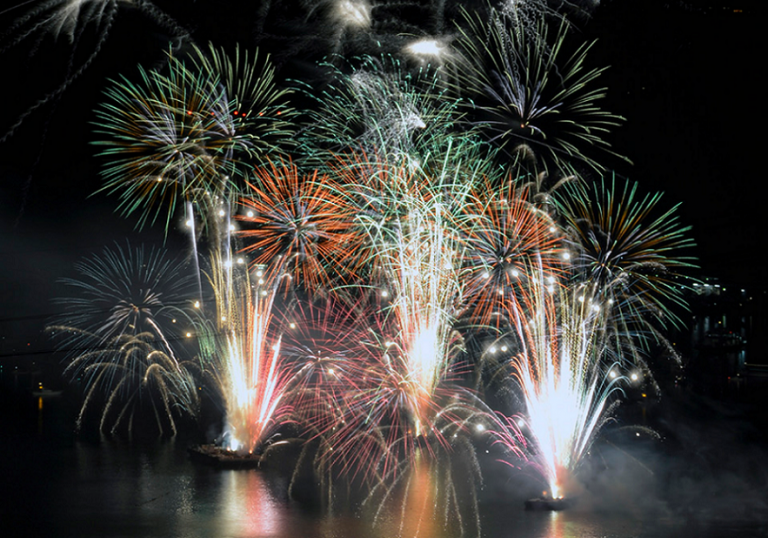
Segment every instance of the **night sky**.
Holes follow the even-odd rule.
[[[665,191],[664,201],[670,206],[682,201],[682,222],[692,225],[703,274],[744,286],[761,287],[765,277],[761,176],[759,172],[762,89],[759,85],[761,2],[743,0],[672,1],[648,0],[616,0],[604,2],[578,24],[585,39],[600,38],[588,57],[591,67],[611,66],[600,80],[609,89],[603,107],[626,118],[626,124],[609,135],[613,148],[633,161],[632,166],[616,159],[596,157],[620,176],[639,181],[645,192]],[[72,274],[72,262],[129,236],[134,243],[165,244],[172,249],[184,249],[187,241],[173,229],[166,240],[161,229],[134,230],[135,221],[115,214],[117,198],[93,193],[101,186],[92,134],[93,110],[109,80],[121,74],[135,78],[137,64],[150,67],[161,61],[172,30],[142,12],[118,2],[115,19],[92,63],[65,90],[34,110],[0,147],[0,338],[0,357],[45,353],[51,347],[41,330],[57,308],[50,300],[59,293],[55,280]],[[324,2],[279,2],[262,18],[266,3],[248,2],[235,9],[210,0],[157,1],[156,5],[190,32],[196,42],[230,45],[237,39],[242,45],[271,51],[279,69],[278,78],[313,78],[314,62],[327,52],[329,29],[322,26]],[[11,46],[18,31],[7,32],[1,41],[4,97],[0,118],[0,131],[4,132],[36,101],[52,93],[67,77],[69,60],[80,67],[93,51],[105,29],[92,22],[74,43],[38,31],[19,45]],[[351,45],[364,52],[366,44],[395,34],[399,24],[422,28],[423,34],[453,31],[446,21],[425,20],[423,9],[393,9],[394,3],[380,2],[374,12],[374,27],[380,34]],[[30,7],[24,6],[0,13],[0,27],[8,29]],[[311,12],[307,4],[320,6]]]

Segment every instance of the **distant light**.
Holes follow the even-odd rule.
[[[382,290],[380,294],[382,298],[383,297],[388,297],[388,291],[386,290]]]
[[[481,432],[485,431],[486,428],[485,427],[482,423],[478,423],[476,426],[476,431]]]
[[[564,260],[570,260],[570,256],[571,257],[569,252],[564,252],[563,257]]]
[[[248,211],[246,215],[248,216],[246,217],[252,218],[254,216],[254,212],[252,211]]]

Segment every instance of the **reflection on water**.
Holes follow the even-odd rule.
[[[380,536],[406,536],[416,538],[426,538],[434,536],[442,536],[436,523],[436,509],[439,504],[437,490],[439,484],[426,459],[421,453],[417,451],[414,467],[400,478],[399,488],[394,488],[392,494],[379,497],[372,495],[372,502],[377,505],[373,519],[375,532]],[[443,528],[443,532],[448,533],[450,528]]]
[[[71,440],[67,444],[24,441],[2,446],[0,469],[4,478],[0,517],[14,528],[26,529],[19,536],[83,537],[284,538],[441,538],[478,535],[476,517],[480,521],[484,538],[646,538],[722,536],[686,530],[685,521],[659,521],[641,514],[607,513],[586,509],[554,513],[524,512],[520,499],[508,494],[485,495],[478,508],[468,506],[474,499],[470,484],[454,475],[452,484],[446,484],[444,472],[437,475],[426,457],[416,461],[411,474],[404,474],[398,486],[371,496],[366,503],[359,499],[356,507],[336,508],[333,514],[288,499],[288,477],[265,471],[221,471],[191,463],[181,442],[160,442],[143,444],[108,441],[93,443]]]
[[[285,512],[272,494],[268,491],[263,474],[252,470],[245,472],[239,472],[233,471],[223,472],[221,478],[221,492],[219,505],[223,509],[217,514],[219,522],[218,526],[225,535],[232,536],[286,536]]]

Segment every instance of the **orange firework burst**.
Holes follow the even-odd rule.
[[[527,189],[518,190],[513,180],[508,180],[497,190],[486,184],[483,196],[476,197],[467,207],[467,214],[472,217],[465,219],[462,228],[465,251],[465,270],[462,274],[462,287],[464,299],[473,318],[482,324],[498,323],[505,304],[515,300],[523,285],[521,279],[534,260],[540,261],[544,278],[553,280],[562,270],[562,244],[558,227],[548,214],[527,201],[528,194]]]
[[[254,181],[247,183],[248,193],[239,201],[245,212],[236,218],[252,228],[240,232],[240,236],[250,243],[242,251],[254,254],[253,264],[271,263],[270,270],[273,274],[289,276],[307,288],[314,289],[329,285],[334,277],[345,273],[347,265],[343,262],[361,248],[363,237],[355,233],[354,210],[346,203],[340,187],[331,177],[315,172],[303,176],[292,162],[270,163],[268,168],[254,170]]]

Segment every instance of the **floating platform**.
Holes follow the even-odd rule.
[[[214,445],[209,444],[205,445],[199,445],[188,448],[188,452],[192,461],[212,466],[221,469],[254,469],[259,467],[261,462],[261,456],[254,454],[242,454]]]
[[[558,511],[568,509],[572,507],[576,504],[576,498],[561,498],[555,499],[540,497],[542,498],[536,498],[525,500],[525,510],[530,511]]]

